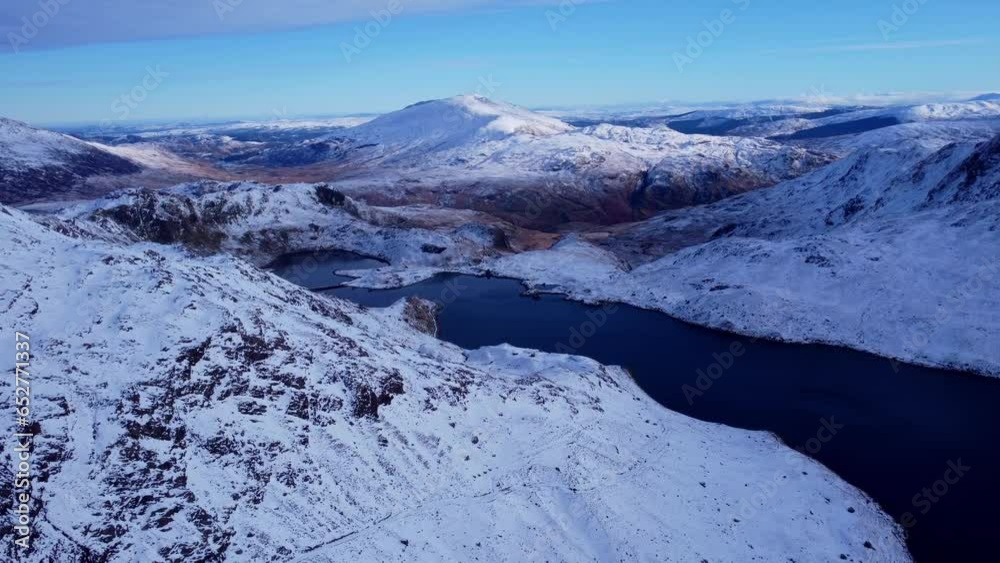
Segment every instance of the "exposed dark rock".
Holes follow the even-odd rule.
[[[326,184],[316,185],[315,190],[317,200],[322,204],[329,207],[343,207],[346,200],[346,196],[340,192],[330,188]]]
[[[438,305],[433,302],[412,296],[406,298],[403,309],[403,320],[410,326],[419,331],[436,337],[438,329],[436,317],[440,309]]]
[[[390,404],[394,397],[404,392],[402,378],[397,375],[392,375],[383,380],[375,389],[363,383],[356,389],[353,410],[353,415],[357,418],[378,418],[378,411],[379,407]]]
[[[196,253],[203,254],[218,252],[226,235],[211,221],[207,221],[199,215],[192,201],[188,198],[165,198],[147,190],[142,190],[135,193],[135,201],[130,204],[96,211],[94,215],[95,219],[108,219],[127,228],[140,239],[163,244],[182,244]]]

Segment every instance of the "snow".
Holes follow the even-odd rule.
[[[5,169],[13,166],[26,167],[39,167],[47,165],[59,165],[64,155],[81,153],[88,146],[79,140],[64,134],[33,128],[21,122],[0,117],[0,163]]]
[[[120,130],[126,130],[139,137],[153,140],[166,137],[188,137],[201,136],[212,137],[234,132],[252,130],[267,132],[323,130],[354,127],[370,121],[374,117],[368,116],[345,116],[343,117],[317,118],[285,118],[266,120],[250,120],[220,123],[139,125],[124,127],[115,127],[108,129],[98,129],[99,132],[114,132]]]
[[[0,235],[19,244],[0,247],[0,325],[4,331],[31,330],[33,414],[45,430],[35,441],[35,549],[23,561],[99,559],[112,562],[222,558],[228,561],[382,561],[647,560],[667,561],[826,560],[909,561],[900,529],[865,496],[816,463],[781,445],[773,436],[700,422],[664,409],[645,396],[623,370],[581,358],[499,347],[466,352],[412,329],[392,311],[373,313],[343,301],[317,296],[228,255],[195,257],[176,247],[124,241],[120,232],[80,231],[81,221],[49,223],[81,238],[70,238],[0,205]],[[230,193],[207,185],[203,197],[245,197],[238,186]],[[11,542],[4,542],[5,556],[13,557]]]
[[[853,111],[849,111],[818,119],[792,119],[784,120],[778,119],[767,123],[750,125],[737,130],[742,134],[758,135],[771,137],[790,134],[819,127],[875,118],[892,118],[901,123],[916,123],[925,124],[934,123],[945,124],[949,122],[1000,121],[1000,102],[987,100],[945,103],[935,103],[874,108],[864,108]]]
[[[375,142],[395,148],[411,148],[415,145],[433,147],[438,150],[473,141],[497,139],[517,135],[544,136],[562,133],[572,130],[571,126],[556,119],[540,115],[503,102],[495,102],[479,96],[465,95],[446,99],[421,102],[398,111],[383,115],[369,122],[346,130],[343,135],[371,142]]]
[[[492,241],[470,236],[469,229],[474,227],[487,228],[486,221],[497,221],[472,212],[451,213],[446,220],[440,210],[418,207],[382,208],[363,204],[346,197],[343,205],[325,205],[318,198],[318,189],[326,189],[325,184],[303,184],[267,185],[250,182],[219,183],[206,181],[181,185],[153,192],[145,190],[127,190],[61,211],[60,216],[87,230],[94,219],[105,230],[134,238],[136,234],[129,225],[121,225],[106,216],[117,208],[153,209],[150,217],[171,223],[184,223],[194,210],[203,222],[219,232],[223,238],[219,249],[240,255],[258,265],[265,265],[284,253],[296,251],[339,249],[379,258],[398,268],[422,267],[439,271],[443,268],[464,266],[496,252]],[[427,245],[444,248],[442,253],[430,253],[422,249]]]
[[[111,146],[93,142],[87,143],[96,148],[134,162],[151,169],[163,169],[178,173],[195,174],[204,173],[205,167],[184,159],[166,148],[153,143],[137,143],[125,145]]]
[[[107,184],[123,181],[125,177],[141,173],[142,168],[130,160],[121,158],[101,148],[67,135],[30,127],[23,123],[0,117],[0,201],[9,204],[21,204],[60,199],[78,199],[90,196]]]
[[[777,143],[760,139],[736,139],[682,134],[668,128],[634,128],[604,124],[578,129],[562,122],[515,106],[474,96],[461,97],[425,102],[380,117],[364,125],[344,131],[342,135],[356,145],[379,145],[382,158],[395,162],[418,153],[419,160],[404,162],[422,169],[440,169],[456,166],[468,173],[483,173],[502,176],[525,171],[543,172],[561,169],[568,162],[605,167],[608,174],[642,170],[670,158],[704,161],[734,152],[744,152],[750,157],[755,150],[765,154],[798,149],[786,149]],[[742,165],[753,166],[753,160],[747,159]]]
[[[414,206],[392,209],[365,205],[353,200],[341,210],[318,205],[314,186],[238,184],[189,185],[167,191],[174,213],[190,204],[203,213],[225,208],[235,216],[218,226],[225,236],[222,249],[262,265],[282,252],[334,247],[386,259],[390,266],[360,273],[352,286],[388,287],[414,283],[444,271],[464,272],[489,271],[528,280],[538,288],[562,290],[584,300],[622,300],[718,328],[792,341],[838,344],[923,364],[1000,375],[998,352],[989,342],[999,329],[986,313],[995,309],[986,249],[997,246],[992,196],[977,200],[962,194],[955,175],[1000,127],[989,101],[921,105],[854,112],[920,116],[931,121],[906,123],[856,135],[813,141],[826,152],[844,155],[842,159],[796,179],[818,163],[801,149],[762,139],[685,135],[664,127],[636,128],[605,124],[535,135],[493,130],[491,124],[508,117],[535,124],[536,114],[476,96],[421,103],[361,126],[367,140],[392,139],[414,150],[412,163],[368,172],[332,185],[349,193],[378,193],[382,197],[445,186],[446,202],[464,206],[498,191],[526,187],[575,204],[584,191],[602,192],[612,185],[636,186],[624,170],[645,170],[648,185],[699,185],[699,176],[676,176],[676,171],[728,170],[730,174],[756,172],[755,183],[785,183],[709,205],[669,212],[633,226],[617,227],[595,247],[593,237],[570,237],[551,250],[517,254],[493,245],[489,236],[463,228],[465,221],[481,227],[491,220],[476,213],[448,222],[448,214],[471,213]],[[70,217],[135,201],[135,194],[64,215]],[[988,175],[972,184],[985,194],[991,191]],[[424,250],[425,244],[446,249],[438,255]],[[989,159],[968,167],[993,169]],[[853,118],[838,115],[815,122]],[[387,151],[382,157],[397,158],[401,153]],[[732,176],[734,187],[746,179]]]
[[[1000,279],[995,253],[1000,246],[1000,135],[988,141],[945,143],[933,136],[923,139],[907,138],[894,145],[864,149],[802,178],[704,206],[670,212],[619,231],[601,241],[604,251],[582,240],[572,241],[573,253],[557,245],[553,250],[498,258],[487,266],[491,271],[528,280],[535,288],[566,292],[585,301],[614,300],[659,310],[695,323],[751,335],[796,342],[818,342],[846,346],[914,363],[1000,376],[1000,321],[997,316]],[[614,264],[609,249],[641,266],[630,272]]]
[[[596,280],[614,280],[629,269],[627,264],[609,252],[584,241],[577,236],[569,236],[561,240],[550,249],[520,253],[502,257],[496,261],[488,264],[487,268],[502,275],[528,281],[537,288],[575,288],[574,297],[587,301],[593,301],[589,296],[596,290],[592,286]]]
[[[917,105],[900,111],[899,115],[903,121],[959,120],[978,119],[1000,119],[1000,102],[987,100],[956,103],[942,103]]]
[[[846,156],[858,150],[885,147],[901,146],[905,143],[915,143],[934,149],[956,142],[969,143],[982,142],[991,139],[1000,129],[1000,119],[983,119],[977,120],[935,121],[907,123],[868,131],[855,135],[847,135],[823,139],[810,140],[809,147]]]
[[[551,221],[547,216],[569,215],[573,221],[615,222],[631,215],[629,196],[638,190],[650,197],[641,204],[657,210],[691,203],[708,201],[792,178],[830,161],[832,157],[812,150],[762,139],[685,135],[665,127],[645,128],[608,125],[576,128],[555,119],[511,105],[472,95],[420,103],[329,136],[326,141],[334,146],[327,166],[336,166],[336,187],[363,199],[382,204],[429,201],[445,206],[495,211],[512,221],[528,198],[541,216],[536,223]]]

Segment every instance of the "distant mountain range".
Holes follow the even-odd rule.
[[[837,143],[867,131],[882,130],[902,123],[983,122],[1000,119],[1000,103],[981,97],[977,101],[880,108],[805,106],[761,104],[690,112],[680,116],[574,124],[480,96],[461,96],[424,102],[372,119],[342,119],[307,122],[241,123],[107,134],[96,131],[87,132],[88,144],[67,136],[49,133],[59,147],[46,146],[41,131],[22,125],[7,127],[7,146],[31,147],[45,158],[28,160],[7,156],[6,189],[0,191],[0,201],[12,203],[94,196],[124,186],[158,187],[198,178],[276,182],[330,182],[345,193],[376,205],[423,203],[482,211],[525,226],[552,229],[567,223],[610,224],[647,218],[659,211],[710,202],[792,179],[825,165],[847,152]]]
[[[233,169],[256,167],[296,173],[298,179],[333,180],[340,189],[375,203],[428,202],[495,213],[509,220],[549,226],[564,222],[580,221],[604,223],[641,218],[661,209],[710,201],[791,178],[832,160],[825,154],[761,139],[709,137],[690,137],[665,127],[649,129],[606,125],[579,127],[517,107],[475,96],[463,96],[419,103],[350,128],[294,144],[266,144],[228,155],[225,163]]]

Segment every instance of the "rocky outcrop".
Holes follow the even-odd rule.
[[[402,313],[402,317],[403,321],[416,330],[425,334],[433,336],[437,336],[438,329],[436,317],[440,309],[439,305],[431,301],[412,296],[405,298]]]

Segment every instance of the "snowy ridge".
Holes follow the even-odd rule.
[[[135,162],[115,155],[70,136],[27,126],[23,123],[0,117],[0,202],[13,204],[46,199],[54,199],[88,192],[86,184],[91,178],[128,175],[140,172],[142,168]]]
[[[57,157],[64,154],[75,154],[83,152],[86,148],[85,144],[79,140],[63,134],[31,127],[21,122],[5,118],[0,118],[0,157],[6,165],[14,164],[24,166],[32,166],[36,167],[58,163]]]
[[[810,141],[809,145],[815,149],[845,156],[855,151],[886,147],[900,146],[907,142],[918,144],[933,149],[937,149],[954,142],[969,143],[976,143],[990,140],[1000,129],[1000,118],[994,119],[944,121],[936,121],[905,123],[863,132],[855,135],[846,135]]]
[[[869,128],[879,128],[902,123],[941,123],[965,121],[1000,121],[1000,102],[986,100],[945,103],[934,103],[905,106],[894,106],[886,108],[870,108],[844,112],[818,119],[800,119],[778,120],[767,123],[753,125],[736,130],[741,134],[751,134],[779,138],[786,135],[794,137],[838,125],[845,126],[854,124],[862,129]],[[854,132],[849,129],[839,130],[831,130],[822,137],[848,135]]]
[[[360,203],[322,184],[263,185],[251,182],[197,182],[157,191],[127,190],[62,211],[61,217],[81,229],[119,234],[130,240],[147,240],[167,244],[181,244],[197,252],[227,252],[239,255],[259,265],[264,265],[283,254],[300,251],[337,249],[350,251],[382,259],[397,267],[453,268],[460,269],[499,252],[506,244],[506,226],[472,212],[452,212],[445,217],[433,210],[411,207],[384,209]]]
[[[192,560],[332,562],[363,558],[382,561],[637,560],[827,560],[839,558],[881,562],[909,561],[899,530],[874,504],[819,465],[787,449],[770,436],[698,422],[663,409],[645,397],[623,371],[582,359],[501,347],[465,352],[407,327],[396,309],[375,315],[344,302],[322,298],[230,257],[195,258],[176,248],[67,237],[0,206],[0,235],[22,243],[0,247],[0,266],[12,274],[0,279],[0,322],[6,332],[31,326],[35,394],[32,413],[44,431],[35,439],[34,544],[22,561],[188,561]],[[781,481],[767,501],[766,514],[742,515],[741,506],[759,486]],[[0,527],[6,557],[11,557],[11,479],[3,479],[0,490],[7,525]]]
[[[946,103],[924,104],[901,109],[894,113],[902,120],[908,122],[943,120],[1000,119],[1000,101],[988,100],[977,100],[968,102]]]
[[[71,136],[47,130],[34,128],[18,121],[0,117],[0,167],[0,171],[15,169],[38,169],[49,167],[65,166],[68,160],[74,157],[85,157],[93,154],[101,149]]]

